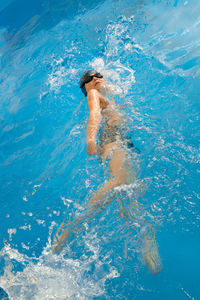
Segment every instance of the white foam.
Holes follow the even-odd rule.
[[[92,235],[87,235],[85,238],[85,246],[89,249],[91,254],[88,258],[85,254],[82,259],[72,259],[70,255],[66,258],[62,252],[59,256],[51,253],[51,240],[50,235],[47,244],[39,258],[32,258],[20,253],[17,249],[12,248],[9,244],[5,245],[1,252],[6,261],[6,266],[4,270],[4,275],[0,277],[0,285],[9,294],[9,299],[20,300],[34,299],[38,300],[63,299],[90,299],[94,297],[103,295],[105,291],[104,287],[106,279],[118,277],[119,275],[118,271],[109,264],[108,267],[108,271],[102,271],[102,262],[99,258],[99,245],[100,241],[96,238],[95,233]],[[13,272],[13,261],[20,263],[23,268],[23,271]],[[91,269],[90,265],[95,265],[95,274],[88,275],[87,271]],[[29,247],[24,244],[21,246],[27,250]],[[51,230],[55,224],[52,224]],[[87,276],[84,275],[86,271]]]
[[[104,60],[101,58],[95,58],[91,63],[92,68],[97,70],[103,74],[107,82],[107,85],[109,90],[111,94],[127,94],[130,89],[132,88],[136,81],[135,76],[134,77],[135,70],[122,64],[119,59],[115,61],[112,61],[107,64],[105,64]]]

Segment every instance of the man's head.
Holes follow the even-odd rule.
[[[105,81],[102,75],[96,71],[94,70],[87,70],[89,71],[85,71],[81,77],[80,82],[80,87],[84,95],[87,96],[87,92],[91,89],[97,89],[98,91],[103,87],[105,86]]]

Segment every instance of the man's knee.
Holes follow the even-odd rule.
[[[115,180],[114,179],[111,183],[112,188],[114,188],[119,186],[123,184],[125,182],[123,180],[119,179]]]

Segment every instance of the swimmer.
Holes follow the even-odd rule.
[[[77,220],[70,221],[67,223],[62,223],[57,232],[54,241],[53,251],[57,253],[61,251],[65,243],[70,241],[72,237],[76,235],[88,218],[94,216],[104,209],[113,198],[108,196],[113,189],[122,185],[128,185],[136,181],[136,174],[133,170],[132,163],[128,158],[128,154],[126,150],[126,138],[121,132],[121,127],[123,119],[123,116],[113,99],[109,101],[106,96],[107,86],[104,77],[98,72],[94,70],[89,70],[84,72],[80,80],[80,87],[83,93],[87,97],[89,112],[89,118],[87,130],[87,155],[100,155],[103,163],[104,162],[109,159],[109,165],[110,177],[108,181],[93,195],[88,204],[88,208],[85,214]],[[145,262],[149,270],[155,274],[161,271],[161,263],[154,235],[146,234],[143,238],[142,254]],[[120,203],[121,211],[120,215],[126,219],[132,217],[129,212],[123,213],[123,206],[121,201]],[[100,146],[97,142],[97,135],[100,130]],[[103,130],[99,128],[101,121],[104,126]],[[137,206],[138,205],[137,200],[134,200]]]

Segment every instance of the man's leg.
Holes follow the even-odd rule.
[[[110,178],[108,182],[101,188],[97,192],[90,200],[89,205],[96,208],[102,205],[104,206],[107,202],[104,204],[104,200],[107,192],[108,192],[114,188],[123,184],[128,184],[133,183],[136,179],[136,175],[131,164],[128,164],[126,152],[116,143],[108,144],[104,152],[104,160],[113,150],[113,154],[109,164],[110,172]],[[155,238],[155,234],[154,230],[150,224],[148,224],[142,217],[142,223],[141,225],[143,229],[142,244],[142,254],[145,262],[149,270],[154,274],[159,273],[162,269],[162,265],[158,250],[157,243]],[[125,218],[125,220],[132,219],[141,219],[142,208],[136,199],[134,199],[134,208],[135,206],[134,214],[131,214],[130,210],[123,207],[122,201],[118,198],[121,210],[120,216]],[[132,228],[135,229],[134,225]]]
[[[89,202],[87,211],[85,212],[83,216],[76,220],[69,221],[67,224],[63,222],[58,229],[56,234],[54,238],[53,249],[54,252],[60,252],[68,239],[70,241],[72,237],[76,235],[77,231],[79,231],[83,225],[85,221],[98,214],[109,204],[112,198],[109,193],[112,189],[123,184],[127,182],[127,174],[124,163],[126,158],[126,154],[116,142],[114,142],[104,146],[102,153],[102,158],[104,162],[108,157],[111,157],[109,162],[110,174],[110,178],[108,182],[95,193]]]

